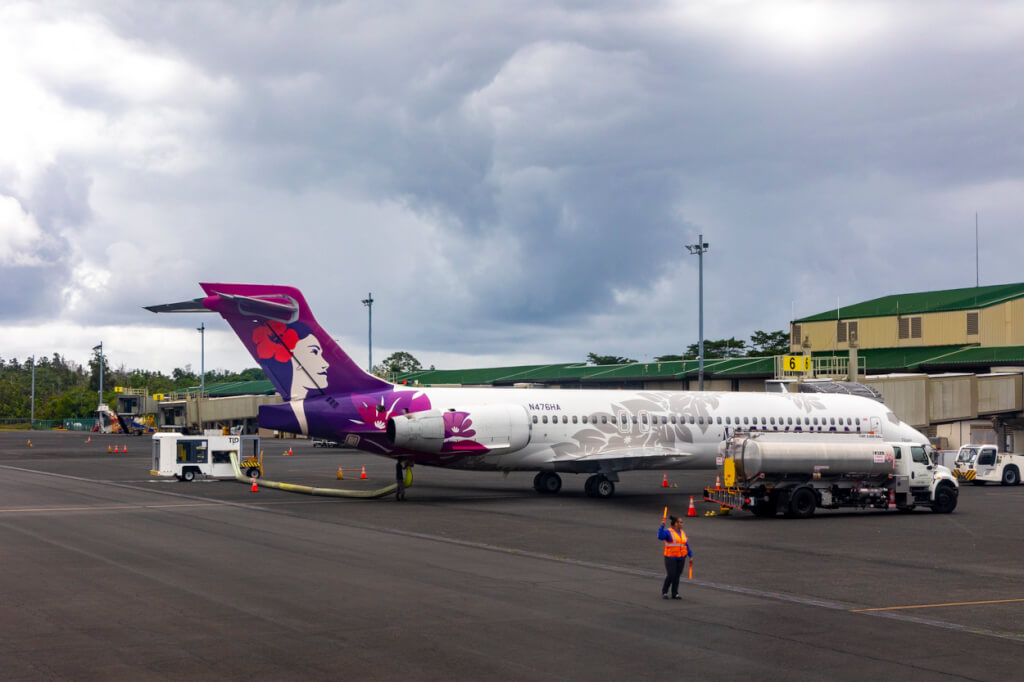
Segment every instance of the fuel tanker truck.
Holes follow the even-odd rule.
[[[875,436],[851,434],[805,434],[739,434],[720,444],[720,472],[715,487],[705,489],[705,500],[730,508],[749,510],[757,516],[772,517],[781,512],[790,517],[807,519],[817,508],[896,508],[907,513],[918,506],[926,506],[939,513],[951,513],[957,505],[959,485],[949,469],[936,463],[935,454],[930,445],[904,442],[886,442]]]

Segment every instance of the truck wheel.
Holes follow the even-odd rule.
[[[950,484],[941,484],[935,494],[935,499],[932,505],[933,512],[940,513],[950,513],[957,507],[958,497]]]
[[[800,488],[793,493],[790,500],[788,515],[793,518],[808,518],[814,513],[816,506],[816,497],[813,491],[809,488]]]
[[[1001,482],[1001,485],[1008,486],[1014,486],[1019,484],[1020,480],[1020,475],[1018,469],[1014,466],[1007,466],[1004,470]]]
[[[195,478],[196,474],[195,469],[189,468],[182,471],[181,480],[188,482],[192,482]]]
[[[256,479],[260,478],[260,472],[258,468],[252,467],[246,470],[247,476],[251,478]]]

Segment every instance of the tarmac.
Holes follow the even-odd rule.
[[[662,472],[624,472],[612,499],[585,497],[582,476],[564,475],[561,494],[543,497],[532,490],[532,474],[475,473],[417,467],[407,501],[315,498],[224,481],[179,482],[152,477],[150,439],[77,433],[2,432],[0,438],[0,674],[5,680],[322,679],[440,680],[691,679],[736,680],[1017,679],[1024,647],[1024,487],[964,486],[956,512],[820,511],[807,520],[760,519],[743,512],[706,518],[700,490],[714,480],[714,472],[668,472],[671,488],[661,488]],[[312,486],[371,490],[393,482],[394,465],[387,459],[341,449],[315,449],[305,440],[264,440],[265,477]],[[662,548],[655,535],[664,507],[684,515],[692,494],[699,516],[683,524],[696,555],[693,580],[683,580],[681,601],[661,600]],[[128,453],[107,454],[107,444],[129,445]]]

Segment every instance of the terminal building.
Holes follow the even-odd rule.
[[[794,320],[789,325],[791,355],[808,357],[809,372],[787,371],[783,356],[705,359],[705,389],[714,391],[817,390],[846,390],[849,382],[861,383],[880,395],[901,419],[921,429],[942,448],[954,448],[969,442],[994,443],[1007,452],[1024,452],[1024,283],[885,296]],[[535,387],[570,389],[589,388],[649,390],[698,390],[698,360],[594,366],[582,362],[460,370],[421,370],[391,377],[397,383],[412,386],[486,386],[498,388]],[[158,425],[165,428],[237,427],[247,433],[256,432],[258,406],[280,402],[269,381],[208,385],[202,396],[195,390],[162,397],[155,405]]]

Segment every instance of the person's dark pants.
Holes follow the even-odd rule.
[[[405,501],[404,471],[404,468],[401,462],[396,462],[396,500],[401,501]]]
[[[685,562],[685,557],[681,558],[665,557],[666,577],[662,589],[662,594],[667,594],[670,586],[672,590],[672,596],[678,595],[679,585]]]

